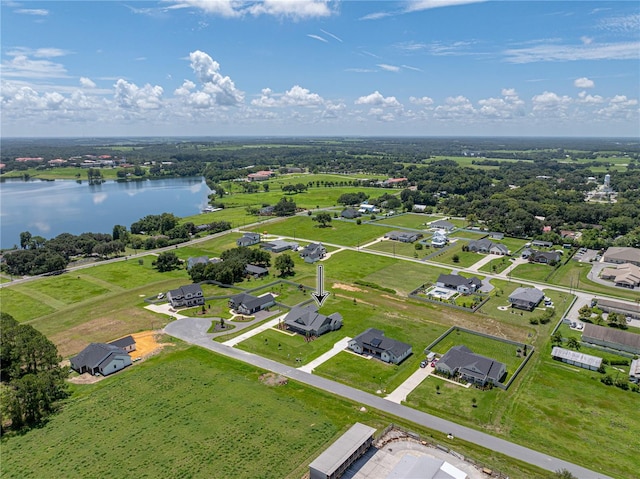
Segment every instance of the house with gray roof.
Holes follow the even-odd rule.
[[[255,278],[260,278],[268,275],[269,273],[268,269],[255,265],[251,264],[247,264],[244,271],[246,275],[251,276]]]
[[[604,312],[614,312],[628,316],[633,318],[640,319],[640,304],[635,303],[618,301],[614,300],[601,298],[597,300],[597,306]]]
[[[221,259],[217,258],[213,258],[209,259],[208,256],[200,256],[198,257],[189,257],[187,261],[187,265],[186,267],[187,271],[191,270],[192,267],[198,264],[204,264],[206,265],[210,263],[217,263],[222,261]]]
[[[595,371],[602,365],[602,358],[559,347],[554,346],[551,353],[553,359],[564,362],[568,364]]]
[[[457,274],[442,274],[437,278],[436,286],[443,288],[452,289],[457,291],[462,294],[469,294],[473,293],[482,287],[482,281],[476,277],[466,278]]]
[[[205,304],[204,295],[201,286],[198,284],[189,284],[167,292],[167,298],[172,307],[191,307]]]
[[[405,231],[392,231],[385,234],[384,237],[391,240],[403,242],[408,243],[412,243],[424,236],[420,232]]]
[[[110,342],[107,344],[118,347],[122,349],[127,353],[136,350],[136,343],[134,339],[131,335],[127,336]]]
[[[239,246],[251,246],[260,243],[260,234],[258,233],[244,233],[244,235],[236,241],[236,245]]]
[[[540,240],[533,240],[532,242],[532,246],[541,247],[551,248],[553,245],[553,243],[551,242]]]
[[[470,241],[468,246],[469,251],[485,254],[509,255],[509,251],[507,247],[503,244],[494,242],[486,238],[482,238],[484,239]]]
[[[393,364],[399,364],[412,353],[412,346],[408,344],[385,336],[383,331],[373,328],[369,328],[354,338],[348,341],[348,348],[359,354],[370,355],[385,362]]]
[[[293,307],[287,315],[284,320],[285,325],[291,330],[305,336],[319,336],[328,332],[340,329],[343,323],[343,319],[339,312],[333,313],[328,316],[320,314],[316,306],[312,304],[303,307],[299,306]]]
[[[275,304],[275,298],[271,293],[257,297],[244,292],[230,297],[229,300],[229,307],[238,313],[247,315],[251,315],[259,311],[266,309]]]
[[[470,349],[463,345],[458,345],[451,348],[436,364],[436,370],[441,373],[451,376],[459,375],[461,379],[484,387],[488,383],[496,384],[501,383],[507,372],[505,364],[487,357],[473,353]]]
[[[326,248],[320,243],[311,243],[303,248],[300,252],[300,257],[304,259],[306,263],[314,263],[325,257],[326,253]]]
[[[544,297],[544,293],[539,289],[531,287],[517,287],[509,297],[508,300],[512,307],[532,311],[541,302]]]
[[[370,448],[373,443],[376,429],[360,423],[355,423],[352,427],[339,438],[309,465],[309,479],[335,479],[341,477],[344,472],[359,458]]]
[[[274,240],[269,242],[264,243],[261,247],[264,249],[273,253],[280,253],[288,250],[297,251],[299,247],[299,244],[295,242],[291,242],[282,240]]]
[[[435,221],[434,221],[429,224],[430,228],[434,228],[443,229],[447,231],[451,231],[455,229],[455,225],[452,223],[448,221],[444,220],[437,220]]]
[[[132,364],[131,358],[127,352],[121,348],[110,344],[98,343],[91,343],[76,356],[70,359],[71,368],[81,374],[86,373],[93,375],[101,375],[106,376],[123,369]]]
[[[354,208],[345,208],[341,213],[341,217],[345,218],[346,219],[353,219],[357,218],[361,216],[361,213]]]
[[[582,341],[586,343],[593,344],[620,351],[628,352],[636,355],[640,355],[640,334],[631,333],[616,328],[599,326],[591,323],[585,323],[582,335]]]

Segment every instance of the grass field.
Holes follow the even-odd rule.
[[[499,273],[503,271],[511,265],[512,263],[508,257],[503,256],[493,259],[488,263],[479,268],[479,271],[490,273]]]
[[[517,266],[511,271],[510,275],[514,278],[520,278],[533,281],[542,282],[546,282],[549,276],[554,273],[555,268],[549,265],[534,263],[525,263]]]
[[[427,230],[428,228],[426,223],[443,218],[440,216],[412,213],[406,213],[408,214],[399,215],[390,217],[376,221],[377,224],[382,224],[392,226],[397,226],[422,230]]]
[[[480,239],[486,236],[487,236],[486,233],[471,231],[461,230],[456,230],[452,235],[452,237],[457,238],[462,238],[466,239],[475,240]]]
[[[467,267],[471,266],[483,258],[483,255],[474,252],[462,251],[462,246],[468,244],[468,242],[463,240],[459,240],[455,244],[436,255],[429,258],[430,261],[441,263],[456,267]],[[454,255],[457,255],[459,259],[457,263],[453,261]]]
[[[507,368],[507,376],[503,382],[507,382],[525,358],[515,356],[518,346],[495,339],[492,339],[479,335],[456,329],[451,332],[434,346],[431,350],[441,355],[445,354],[451,347],[459,345],[464,345],[477,354],[492,358],[505,364]]]
[[[391,240],[384,240],[371,245],[366,248],[371,250],[384,252],[398,256],[402,256],[412,258],[416,257],[422,258],[432,251],[429,249],[416,250],[415,245],[417,243],[407,243]]]
[[[272,235],[283,235],[295,238],[301,238],[323,242],[332,243],[347,246],[355,246],[364,244],[377,238],[394,229],[377,226],[364,224],[358,225],[348,222],[338,221],[332,221],[329,227],[323,228],[319,228],[316,222],[312,221],[312,217],[296,216],[259,227],[254,227],[250,229],[251,231],[262,232],[266,231]]]
[[[260,381],[261,371],[198,348],[191,348],[161,354],[94,385],[74,386],[74,394],[45,427],[11,438],[3,437],[3,477],[25,479],[125,476],[137,471],[136,476],[184,478],[211,477],[298,479],[308,470],[308,464],[358,420],[380,430],[393,422],[428,437],[434,437],[442,444],[450,444],[444,435],[411,425],[375,411],[360,412],[358,405],[293,382],[280,386],[268,386]],[[549,476],[540,470],[456,439],[455,449],[513,477],[545,479]]]

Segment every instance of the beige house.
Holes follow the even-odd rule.
[[[621,264],[630,263],[636,266],[640,266],[640,249],[636,248],[628,247],[609,247],[603,256],[603,260],[610,263]]]
[[[601,272],[601,278],[607,280],[613,281],[616,286],[631,288],[633,288],[640,285],[640,267],[630,263],[624,263],[617,267],[610,267],[604,268]]]

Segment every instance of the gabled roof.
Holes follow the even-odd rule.
[[[457,287],[463,285],[473,285],[477,288],[482,287],[482,282],[476,277],[466,278],[462,276],[455,274],[441,274],[438,278],[437,282]]]
[[[640,264],[640,248],[624,247],[609,247],[604,254],[604,261],[627,262],[635,263],[636,264]]]
[[[208,260],[208,256],[200,256],[198,257],[189,257],[187,261],[187,267],[188,271],[190,269],[197,264],[208,264],[209,258]]]
[[[602,358],[585,354],[575,351],[570,350],[555,346],[552,350],[551,357],[564,359],[583,364],[597,368],[602,364]]]
[[[488,378],[492,379],[497,382],[501,379],[498,375],[507,368],[504,364],[487,357],[473,353],[470,349],[463,345],[453,346],[438,362],[439,365],[445,365],[452,370],[457,370],[469,376],[477,377],[481,379]]]
[[[317,331],[325,324],[335,319],[342,321],[342,316],[337,312],[327,316],[323,315],[319,313],[316,306],[312,305],[309,305],[304,307],[297,306],[293,307],[284,319],[285,324],[291,325],[299,329],[306,331]]]
[[[261,306],[269,303],[274,302],[275,298],[271,293],[261,296],[257,297],[244,292],[231,297],[230,300],[237,306],[244,305],[247,309],[252,310]]]
[[[454,224],[445,220],[438,220],[429,224],[430,227],[435,228],[433,227],[438,228],[451,229],[456,228]]]
[[[71,358],[70,362],[74,369],[80,369],[83,367],[93,369],[101,365],[113,355],[128,355],[126,351],[119,347],[113,345],[101,343],[91,343],[75,357]]]
[[[257,275],[263,274],[267,274],[268,270],[265,268],[258,266],[250,264],[245,265],[245,272],[251,274],[259,274]]]
[[[381,350],[391,352],[396,357],[402,357],[411,347],[411,345],[385,336],[383,331],[373,328],[369,328],[354,338],[352,339],[360,345],[370,346]]]
[[[131,335],[124,337],[110,342],[109,345],[115,346],[119,348],[125,348],[136,344],[135,340],[134,339]]]
[[[203,295],[202,287],[198,284],[188,284],[175,289],[168,292],[171,297],[176,297],[189,295]]]
[[[539,303],[544,297],[544,293],[538,289],[530,287],[529,288],[521,287],[517,287],[509,297],[509,300],[513,302],[519,301],[535,303]]]

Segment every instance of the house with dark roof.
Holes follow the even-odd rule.
[[[195,265],[200,264],[205,264],[205,265],[209,263],[209,259],[208,256],[200,256],[198,257],[190,257],[188,258],[186,267],[187,271],[191,270]]]
[[[436,284],[437,287],[451,289],[455,290],[462,294],[469,294],[473,293],[482,287],[482,281],[476,277],[466,278],[457,274],[441,274],[438,278]]]
[[[488,383],[496,384],[501,383],[507,372],[505,364],[487,357],[473,353],[470,349],[463,345],[458,345],[451,348],[436,364],[436,371],[452,376],[459,375],[461,379],[484,387]]]
[[[192,284],[186,285],[173,290],[168,291],[167,296],[168,301],[170,302],[172,307],[191,307],[201,305],[205,303],[204,296],[201,286],[198,284]]]
[[[106,376],[123,369],[132,364],[131,358],[127,352],[121,348],[110,344],[98,343],[91,343],[76,356],[70,359],[71,368],[81,374],[86,373]]]
[[[303,307],[297,306],[293,307],[287,315],[284,320],[285,325],[291,330],[300,334],[307,336],[319,336],[328,332],[340,329],[343,323],[343,317],[337,312],[327,316],[320,314],[315,305],[308,305]]]
[[[523,259],[527,259],[532,262],[543,264],[554,264],[560,261],[562,257],[560,253],[554,251],[548,252],[538,251],[530,248],[526,248],[522,251],[521,255]]]
[[[261,209],[260,207],[259,212],[258,211],[259,216],[274,216],[275,206],[271,205],[263,207]]]
[[[107,344],[118,347],[122,349],[126,352],[131,352],[136,350],[136,343],[133,337],[130,335],[110,342]]]
[[[469,251],[485,254],[508,255],[509,251],[507,247],[503,244],[494,242],[486,238],[482,238],[484,239],[470,241],[468,245]]]
[[[585,323],[582,335],[582,341],[586,343],[593,344],[620,351],[628,352],[636,355],[640,355],[640,334],[631,333],[615,328],[599,326],[591,323]]]
[[[281,240],[274,240],[269,242],[264,243],[261,247],[264,249],[273,253],[280,253],[288,250],[297,251],[300,245],[296,242],[292,242]]]
[[[260,278],[268,275],[269,273],[268,269],[258,266],[251,264],[247,264],[244,271],[246,275],[251,276],[255,278]]]
[[[408,344],[385,336],[383,331],[373,328],[369,328],[354,338],[348,341],[348,348],[359,354],[370,355],[385,362],[395,364],[399,364],[412,353],[412,346]]]
[[[275,298],[271,293],[257,297],[244,292],[230,297],[229,300],[229,307],[238,313],[246,315],[251,315],[259,311],[266,309],[275,304]]]
[[[251,246],[260,243],[260,234],[258,233],[244,233],[244,235],[236,241],[236,245],[239,246]]]
[[[303,258],[306,263],[314,263],[325,257],[326,253],[326,248],[320,243],[311,243],[303,248],[300,252],[300,257]]]
[[[341,217],[342,217],[346,219],[353,219],[357,218],[361,216],[360,212],[353,208],[345,208],[341,213]]]
[[[533,240],[532,242],[532,246],[538,247],[542,247],[551,248],[553,245],[553,243],[551,242],[539,240]]]
[[[496,240],[500,240],[504,239],[504,233],[498,232],[489,232],[488,234],[490,238]]]
[[[511,294],[508,299],[509,303],[511,303],[512,307],[531,311],[541,302],[544,297],[544,293],[539,289],[531,287],[518,287]]]
[[[421,233],[408,231],[392,231],[385,234],[384,237],[391,240],[403,242],[408,243],[412,243],[424,236]]]
[[[597,306],[604,312],[614,312],[625,315],[633,318],[640,319],[640,304],[628,302],[625,302],[602,298],[597,300]]]
[[[445,220],[436,220],[438,221],[434,221],[429,224],[430,228],[434,228],[443,229],[447,231],[451,231],[455,229],[455,225]]]

